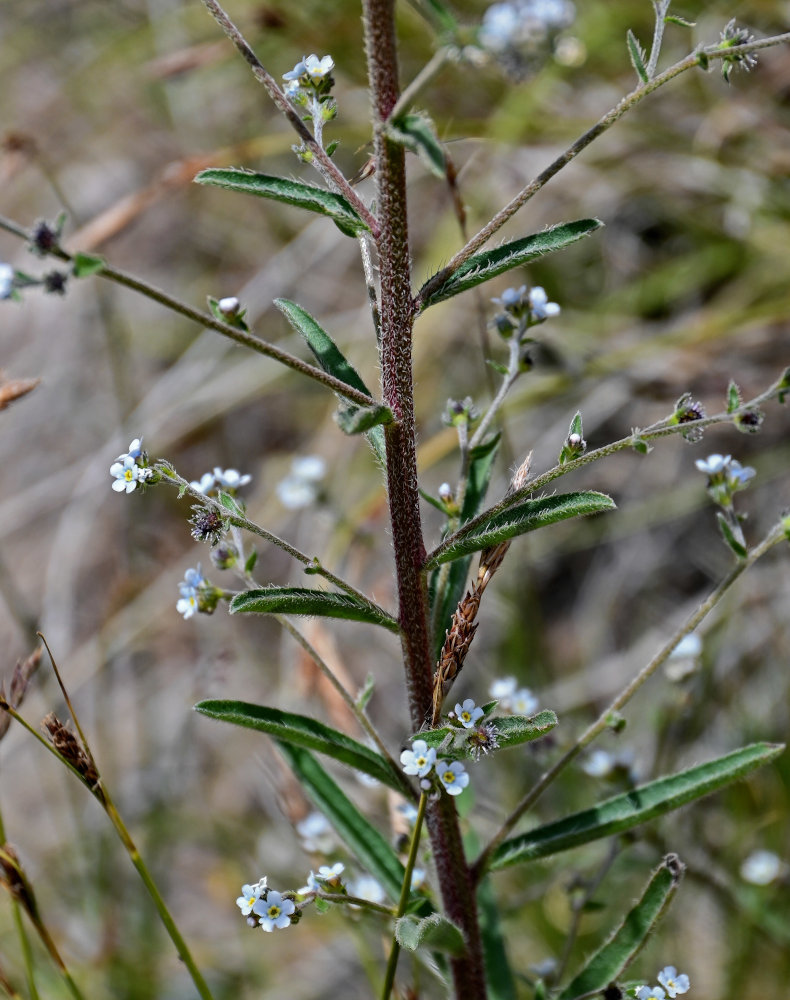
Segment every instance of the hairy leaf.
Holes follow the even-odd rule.
[[[486,726],[491,728],[499,749],[505,749],[538,739],[557,726],[558,722],[556,714],[550,710],[544,710],[531,717],[514,715],[485,719]],[[450,751],[449,756],[455,757],[466,756],[470,757],[475,756],[473,749],[469,747],[468,737],[475,730],[452,726],[446,726],[432,730],[425,730],[413,735],[412,739],[423,739],[429,747],[437,748],[447,741],[445,748]]]
[[[330,336],[308,312],[296,303],[284,298],[274,299],[274,304],[285,316],[291,324],[304,338],[320,365],[325,371],[351,387],[372,397],[372,395],[358,373],[338,348]],[[386,463],[384,433],[381,426],[372,426],[365,434],[380,464],[384,467]],[[366,412],[363,408],[348,406],[344,405],[344,412],[351,415],[355,410]]]
[[[238,168],[209,168],[198,173],[194,179],[196,183],[214,186],[279,201],[330,217],[336,222],[343,232],[352,235],[368,230],[368,227],[345,198],[333,192],[298,181],[263,174]]]
[[[252,589],[235,595],[230,604],[230,613],[269,613],[339,618],[367,622],[380,625],[394,632],[399,632],[399,625],[393,618],[377,611],[375,607],[349,594],[291,587],[267,587],[258,589]]]
[[[559,1000],[572,1000],[576,997],[603,991],[608,985],[616,980],[641,949],[673,898],[684,872],[684,866],[676,855],[668,855],[653,875],[641,898],[628,914],[609,940],[593,955],[584,968],[561,993]]]
[[[726,786],[776,758],[784,749],[783,745],[756,743],[706,763],[651,782],[609,799],[588,810],[579,812],[506,841],[493,853],[490,869],[498,869],[552,855],[633,828]]]
[[[426,568],[431,569],[438,565],[460,558],[472,552],[488,548],[514,537],[560,521],[614,509],[616,505],[609,496],[592,490],[537,498],[519,502],[478,525],[471,531],[452,540],[448,547],[427,559]]]
[[[279,740],[325,754],[373,778],[410,797],[412,793],[411,786],[400,771],[394,770],[380,754],[343,733],[307,716],[284,712],[277,709],[241,701],[221,700],[204,700],[195,705],[195,710],[209,717],[266,733]]]
[[[506,243],[492,249],[480,251],[471,256],[434,291],[420,301],[422,309],[456,295],[511,269],[522,266],[538,257],[559,250],[589,235],[604,224],[598,219],[585,219],[554,226],[539,233]]]
[[[399,918],[395,924],[395,938],[404,949],[414,952],[421,947],[458,956],[464,953],[465,947],[463,935],[459,928],[447,918],[438,913],[433,913],[426,917],[420,918],[410,915]]]
[[[647,83],[650,79],[645,64],[645,52],[632,30],[628,28],[627,35],[627,44],[630,60],[636,72],[642,83]]]
[[[446,174],[445,156],[441,144],[436,135],[432,123],[424,114],[406,114],[387,124],[387,136],[411,152],[417,154],[425,167],[437,178],[444,179]]]

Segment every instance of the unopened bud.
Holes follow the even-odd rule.
[[[240,302],[238,298],[234,297],[226,297],[218,300],[218,308],[222,314],[229,318],[235,318],[239,311],[240,307]]]

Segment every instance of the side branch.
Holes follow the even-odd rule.
[[[314,164],[330,186],[345,196],[368,226],[375,237],[379,236],[379,226],[375,218],[347,180],[313,136],[271,75],[267,71],[241,33],[216,0],[202,0],[203,4],[238,50],[250,67],[256,79],[263,85],[276,107],[288,120],[312,155]]]

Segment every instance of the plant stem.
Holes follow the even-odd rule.
[[[389,121],[395,120],[401,115],[408,111],[419,93],[438,73],[448,60],[450,50],[446,47],[442,47],[437,50],[429,61],[420,71],[417,75],[404,89],[396,101],[388,116]]]
[[[755,548],[751,550],[746,558],[739,560],[710,594],[649,662],[623,689],[612,702],[551,768],[545,772],[507,818],[500,829],[474,863],[473,868],[474,877],[478,880],[484,875],[493,853],[523,815],[555,779],[595,738],[609,726],[611,718],[622,709],[645,683],[667,660],[680,641],[694,630],[713,609],[742,574],[778,543],[788,538],[787,527],[780,521]]]
[[[505,495],[501,501],[466,522],[451,535],[447,537],[426,556],[425,568],[435,565],[435,561],[449,547],[484,523],[542,489],[558,478],[600,459],[633,446],[635,439],[653,440],[688,431],[690,426],[701,429],[718,424],[732,422],[735,417],[758,407],[763,403],[778,396],[780,392],[788,392],[784,374],[765,391],[731,412],[723,412],[686,424],[670,423],[671,418],[665,418],[642,430],[636,430],[626,437],[586,453],[564,464],[559,464],[529,482],[523,487]]]
[[[421,793],[412,838],[399,900],[395,916],[396,920],[404,915],[408,902],[411,890],[411,883],[419,846],[421,832],[426,810],[428,796],[426,792]],[[386,969],[384,982],[381,994],[381,1000],[389,1000],[394,983],[400,948],[397,938],[393,935],[392,945]]]
[[[339,395],[363,407],[377,406],[376,401],[319,368],[315,367],[246,331],[217,320],[212,314],[199,310],[159,289],[145,281],[105,263],[97,275],[135,291],[206,328],[211,329],[259,354],[270,358],[322,384]],[[23,228],[11,220],[0,216],[0,228],[29,241],[32,237]],[[73,262],[74,256],[59,246],[48,252],[50,256],[65,262]]]
[[[313,155],[313,162],[330,187],[344,196],[364,221],[374,235],[378,235],[378,223],[347,180],[311,133],[274,79],[260,62],[251,47],[216,0],[202,0],[203,4],[238,50],[250,67],[256,79],[263,85],[276,107],[288,120],[299,136],[303,144]]]
[[[653,0],[653,5],[655,13],[655,19],[654,30],[649,59],[645,68],[647,73],[648,79],[652,79],[656,70],[662,44],[665,24],[665,17],[671,4],[671,0]]]
[[[35,980],[31,947],[22,918],[18,901],[12,895],[11,902],[12,916],[16,930],[22,954],[26,980],[31,1000],[40,1000]],[[0,846],[7,842],[6,833],[2,815],[0,811]]]
[[[394,18],[394,0],[363,0],[363,22],[371,99],[380,233],[377,240],[381,285],[381,370],[384,402],[395,415],[395,422],[385,426],[388,496],[398,592],[402,647],[411,720],[414,729],[419,729],[431,708],[433,659],[426,581],[421,569],[425,553],[422,533],[416,460],[412,364],[412,332],[414,317],[410,287],[410,259],[407,224],[404,149],[387,138],[386,122],[398,100],[398,76]],[[450,797],[442,795],[428,810],[428,824],[443,903],[448,917],[463,930],[467,952],[451,962],[457,1000],[485,1000],[486,990],[479,926],[468,867],[464,856],[457,814]]]
[[[790,32],[783,34],[723,50],[716,45],[707,47],[692,53],[654,78],[636,88],[624,98],[578,138],[572,144],[495,215],[493,219],[459,250],[447,265],[434,275],[420,290],[415,300],[417,309],[475,252],[487,243],[492,236],[552,178],[584,149],[645,98],[666,83],[685,72],[700,65],[701,59],[716,59],[729,58],[790,41]]]

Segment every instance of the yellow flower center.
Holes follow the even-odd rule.
[[[450,769],[444,773],[443,777],[443,781],[447,784],[453,783],[455,779],[455,775]]]
[[[127,482],[132,481],[134,477],[133,470],[130,468],[125,470],[124,477]]]
[[[267,915],[272,919],[277,919],[280,915],[281,912],[280,907],[275,904],[272,904],[267,911]]]

